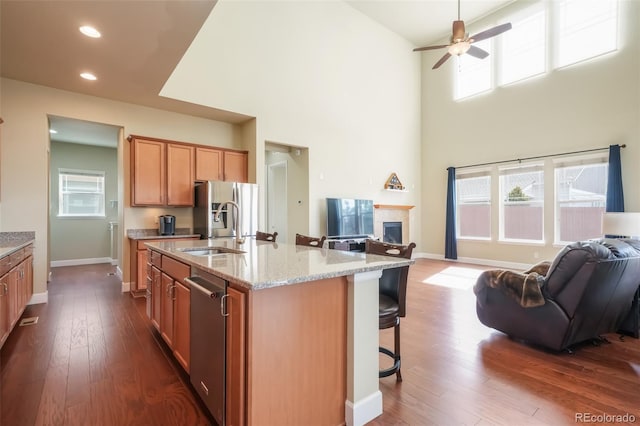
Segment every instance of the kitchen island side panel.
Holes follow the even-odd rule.
[[[276,287],[248,293],[247,364],[247,419],[249,425],[269,424],[286,425],[340,425],[345,423],[347,331],[347,277],[337,277],[300,284]]]

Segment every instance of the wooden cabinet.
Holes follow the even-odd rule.
[[[168,143],[167,141],[130,136],[131,150],[131,206],[193,206],[194,156],[194,147],[189,145]]]
[[[162,305],[161,307],[162,295],[162,288],[161,271],[155,266],[151,266],[151,274],[150,281],[152,284],[150,298],[151,296],[151,319],[152,323],[157,330],[160,331],[160,320]]]
[[[211,180],[217,180],[243,182],[248,182],[248,153],[245,151],[235,151],[201,147],[196,147],[196,180],[202,181]]]
[[[176,281],[174,287],[174,334],[173,343],[174,355],[178,361],[183,367],[187,373],[189,373],[190,351],[190,289],[178,281]]]
[[[248,154],[245,152],[225,151],[224,156],[224,181],[248,182]]]
[[[131,138],[131,168],[132,172],[131,177],[131,206],[162,206],[166,204],[166,184],[167,180],[166,169],[166,143],[161,141],[138,138]]]
[[[163,339],[173,351],[175,357],[188,374],[190,366],[190,289],[184,282],[184,278],[190,275],[190,266],[149,249],[149,258],[161,257],[161,268],[154,264],[150,265],[151,299],[151,321]]]
[[[195,239],[199,239],[199,236],[185,236],[184,238],[180,237],[166,238],[159,237],[159,238],[139,240],[135,239],[130,239],[130,291],[133,296],[143,296],[146,290],[147,276],[147,248],[145,243],[150,242],[165,241],[169,240],[174,241],[178,241]],[[160,268],[160,262],[159,258],[160,254],[156,252],[158,259],[156,264]],[[149,259],[149,264],[153,263]]]
[[[174,319],[173,293],[174,279],[163,272],[161,275],[161,301],[160,328],[161,336],[171,348],[173,344],[173,335]]]
[[[166,144],[167,154],[167,206],[194,206],[194,154],[195,150],[193,146],[176,144]]]
[[[32,250],[32,246],[30,245],[25,248],[20,249],[5,257],[0,260],[0,348],[13,328],[14,328],[25,309],[33,293],[33,274],[32,269],[33,265]]]
[[[223,167],[224,155],[222,150],[211,148],[196,147],[196,180],[200,181],[217,180],[224,180],[224,172]]]
[[[227,338],[226,357],[227,361],[226,370],[226,424],[230,426],[241,425],[245,424],[245,369],[245,329],[246,325],[245,316],[245,294],[242,292],[232,287],[227,287],[227,313],[226,334]]]
[[[131,206],[194,206],[194,181],[219,180],[248,182],[248,152],[238,151],[139,136],[133,134],[128,138],[131,144]]]

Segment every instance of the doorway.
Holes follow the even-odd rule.
[[[49,152],[49,266],[66,266],[99,263],[108,263],[118,265],[120,241],[118,229],[120,224],[121,194],[119,180],[118,148],[122,130],[121,126],[116,126],[57,116],[49,116],[50,147]]]
[[[270,233],[278,232],[278,238],[282,241],[288,241],[288,218],[287,181],[287,161],[283,161],[267,165],[267,225]]]
[[[295,233],[308,234],[309,228],[309,152],[308,148],[286,145],[279,143],[265,142],[265,174],[266,222],[269,232],[278,232],[277,240],[291,244],[295,243]]]

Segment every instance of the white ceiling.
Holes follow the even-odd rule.
[[[122,0],[1,0],[0,5],[0,74],[4,77],[79,93],[238,124],[251,117],[161,97],[159,92],[214,7],[217,0],[150,0],[144,1]],[[419,47],[439,41],[450,34],[452,21],[457,18],[457,0],[350,0],[348,4]],[[515,0],[462,0],[460,17],[468,23]],[[104,36],[99,39],[91,39],[81,35],[77,27],[88,24],[97,27]],[[89,82],[78,77],[82,71],[90,71],[98,75],[98,81]],[[66,129],[86,128],[87,124],[72,123]],[[86,132],[79,136],[66,136],[75,140],[86,138]],[[64,123],[58,120],[58,127]]]

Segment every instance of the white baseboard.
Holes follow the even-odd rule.
[[[31,298],[27,304],[30,305],[37,304],[48,303],[48,292],[46,291],[42,293],[34,293]]]
[[[447,261],[453,263],[464,263],[480,265],[513,270],[526,270],[532,266],[531,264],[526,264],[514,262],[501,261],[489,259],[487,259],[460,257],[455,260],[449,259],[445,259],[443,255],[428,253],[415,253],[412,257],[415,259],[421,258]]]
[[[111,263],[111,257],[104,257],[102,258],[95,258],[75,259],[55,261],[51,261],[50,264],[51,267],[68,266],[86,265],[93,264],[107,263]]]
[[[345,402],[345,421],[347,426],[360,426],[365,424],[382,414],[382,393],[378,389],[376,392],[354,403],[348,400]]]
[[[118,265],[116,268],[116,275],[121,279],[123,278],[123,274],[122,271]]]
[[[130,291],[131,283],[129,282],[124,282],[123,280],[122,285],[122,293],[128,292]]]
[[[116,266],[118,266],[118,259],[115,259],[111,258],[110,261],[111,265]]]

